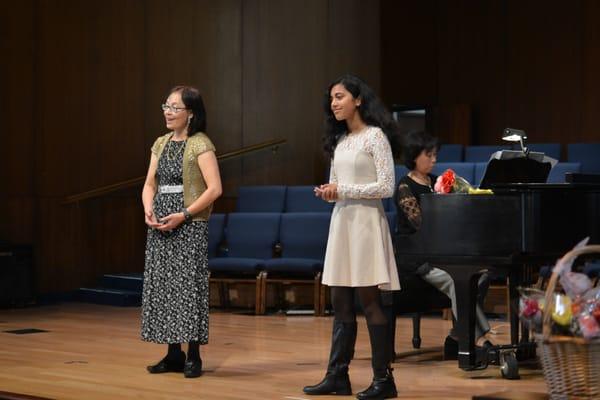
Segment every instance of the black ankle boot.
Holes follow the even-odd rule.
[[[357,393],[357,399],[365,400],[366,399],[384,399],[393,398],[397,397],[397,391],[392,373],[390,368],[384,377],[374,378],[370,386],[365,390],[361,392]]]
[[[323,380],[318,384],[304,387],[303,392],[309,395],[327,395],[331,394],[340,395],[351,395],[352,391],[348,373],[348,366],[354,354],[354,347],[356,339],[356,331],[357,327],[356,322],[346,323],[334,320],[332,338],[332,343],[327,372]]]
[[[303,388],[304,393],[310,395],[351,395],[352,391],[348,373],[340,373],[342,374],[331,373],[327,373],[321,382],[312,386],[307,386]]]
[[[390,366],[389,335],[389,329],[387,325],[368,325],[369,335],[371,344],[372,356],[373,380],[370,386],[365,390],[357,394],[357,399],[384,399],[397,397],[397,390]]]
[[[176,356],[170,356],[168,355],[156,364],[151,366],[147,366],[147,371],[153,374],[172,372],[182,372],[184,369],[184,365],[186,357],[184,352],[182,352]]]

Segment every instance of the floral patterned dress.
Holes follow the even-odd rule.
[[[207,261],[208,225],[207,221],[191,221],[183,223],[170,233],[149,228],[147,236],[142,304],[142,324],[141,335],[143,340],[158,343],[181,343],[198,340],[202,345],[208,343],[209,309],[209,278]],[[156,175],[158,185],[182,185],[182,174],[183,154],[186,142],[169,141],[159,159]],[[159,218],[179,212],[183,206],[183,192],[178,193],[156,193],[153,204],[154,213]]]
[[[394,173],[394,160],[388,139],[380,128],[370,126],[361,131],[343,136],[338,142],[334,154],[329,182],[337,184],[338,199],[333,210],[324,264],[323,283],[330,286],[346,286],[350,287],[377,286],[383,290],[399,290],[400,286],[389,227],[381,199],[392,196],[395,184]]]

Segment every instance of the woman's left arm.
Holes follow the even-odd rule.
[[[378,129],[372,136],[368,138],[367,147],[372,154],[376,170],[376,182],[365,184],[337,184],[337,198],[365,199],[384,198],[392,197],[394,190],[395,183],[394,172],[394,161],[390,145],[388,140],[384,133]]]
[[[187,207],[188,212],[193,216],[204,209],[214,202],[222,193],[222,187],[218,164],[214,151],[206,151],[198,156],[197,161],[200,169],[205,181],[207,188],[191,205]],[[163,230],[171,230],[175,228],[185,221],[185,216],[182,211],[164,217],[161,221],[166,222],[157,229]]]
[[[206,151],[198,156],[197,160],[200,169],[205,181],[207,188],[200,197],[193,202],[187,209],[190,214],[194,215],[206,208],[222,195],[222,186],[218,164],[214,151]]]

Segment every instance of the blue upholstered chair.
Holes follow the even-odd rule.
[[[208,223],[208,258],[216,257],[218,253],[219,245],[223,242],[224,236],[225,218],[225,214],[213,213],[210,217]]]
[[[464,146],[460,144],[444,144],[441,145],[437,155],[437,162],[462,162],[463,158]]]
[[[594,286],[598,286],[597,285],[600,279],[600,261],[596,261],[588,262],[584,265],[583,269],[583,273],[584,273],[594,282]]]
[[[320,198],[315,196],[314,191],[314,186],[288,186],[286,191],[284,211],[287,213],[292,212],[331,212],[335,204],[324,201]]]
[[[407,167],[403,165],[399,164],[396,164],[395,167],[395,176],[396,186],[400,180],[403,176],[407,175],[409,171]]]
[[[560,161],[561,153],[561,147],[560,143],[526,143],[526,147],[531,151],[544,153],[545,155],[553,158]]]
[[[600,174],[600,143],[573,143],[567,145],[567,162],[581,162],[581,172],[588,174]]]
[[[471,162],[459,162],[455,163],[438,163],[433,167],[432,173],[439,176],[447,169],[451,169],[457,174],[465,179],[472,184],[474,183],[475,171],[475,163]]]
[[[387,218],[390,230],[390,234],[393,236],[396,229],[397,223],[397,212],[395,211],[389,211],[385,213]]]
[[[396,211],[396,207],[395,205],[392,197],[388,198],[386,198],[382,199],[382,202],[383,208],[386,213],[389,212],[394,212]]]
[[[543,265],[545,266],[541,266],[538,272],[538,277],[537,281],[534,285],[535,288],[539,289],[544,290],[551,276],[552,272],[553,266],[547,265]]]
[[[596,286],[599,280],[600,276],[600,261],[596,260],[597,261],[589,261],[585,263],[581,269],[581,271],[585,274],[594,282],[594,286]],[[545,289],[546,286],[552,274],[553,266],[542,266],[539,271],[538,278],[535,287],[539,289]]]
[[[565,173],[579,173],[581,170],[581,164],[577,162],[559,162],[552,168],[547,179],[547,183],[565,183]]]
[[[489,161],[491,155],[495,152],[501,150],[510,150],[512,146],[508,145],[471,145],[465,147],[465,153],[464,162],[485,162]]]
[[[331,212],[302,212],[300,213],[285,213],[281,215],[281,221],[279,233],[279,243],[281,254],[281,258],[270,258],[264,261],[264,266],[260,313],[264,313],[266,308],[266,286],[270,283],[277,283],[280,287],[284,284],[313,284],[313,300],[315,315],[323,315],[323,306],[321,302],[325,292],[321,290],[321,277],[329,230]],[[279,303],[283,303],[281,294],[278,298]]]
[[[266,186],[240,186],[238,192],[238,198],[236,206],[236,212],[267,212],[280,213],[284,211],[285,198],[286,192],[286,186]]]
[[[264,260],[273,257],[274,247],[278,240],[281,213],[256,213],[230,213],[227,218],[227,225],[225,231],[225,238],[227,245],[227,257],[217,257],[209,259],[208,265],[211,275],[211,281],[221,283],[221,289],[220,298],[225,307],[228,303],[227,283],[252,283],[256,285],[256,294],[255,311],[259,313],[261,305],[262,270],[264,266]]]

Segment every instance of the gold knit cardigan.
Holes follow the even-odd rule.
[[[183,183],[184,189],[183,193],[184,197],[184,207],[188,207],[203,194],[207,186],[197,161],[199,155],[207,151],[215,151],[215,147],[206,134],[199,132],[187,138],[183,155]],[[152,153],[159,159],[166,145],[173,135],[173,131],[156,139],[151,149]],[[208,221],[212,208],[212,203],[205,208],[191,217],[193,221]]]

